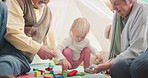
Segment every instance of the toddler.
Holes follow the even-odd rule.
[[[91,53],[96,56],[99,60],[100,61],[102,61],[103,60],[101,56],[97,50],[93,47],[90,44],[89,40],[85,38],[88,33],[90,29],[90,25],[86,18],[77,18],[73,23],[70,29],[69,34],[70,32],[70,37],[64,39],[64,41],[55,48],[55,51],[57,55],[58,61],[60,61],[62,64],[62,71],[65,71],[69,69],[74,69],[78,67],[83,61],[84,65],[84,71],[88,73],[90,72],[86,70],[88,69],[86,68],[89,68],[90,64],[90,53]]]

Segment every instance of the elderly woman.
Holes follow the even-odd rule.
[[[110,52],[110,57],[108,58],[112,59],[112,60],[106,63],[95,66],[94,70],[91,70],[95,72],[100,72],[105,70],[110,69],[110,74],[112,78],[146,78],[139,75],[139,77],[135,77],[133,73],[134,73],[134,65],[132,64],[135,58],[140,55],[145,51],[148,49],[148,44],[147,40],[148,36],[148,5],[144,3],[141,3],[136,0],[110,0],[111,3],[114,11],[115,11],[114,20],[113,18],[112,36]]]

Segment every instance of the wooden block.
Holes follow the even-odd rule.
[[[44,78],[53,78],[55,77],[51,74],[46,74],[45,73]]]
[[[70,77],[75,75],[78,71],[77,70],[73,70],[67,74],[69,75],[67,76],[71,76]]]
[[[36,77],[41,76],[41,72],[37,71],[35,72],[34,73],[34,77]]]
[[[67,77],[68,73],[67,71],[63,71],[62,73],[64,77]]]

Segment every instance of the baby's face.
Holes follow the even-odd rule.
[[[73,38],[78,42],[80,42],[84,40],[86,35],[83,35],[79,33],[75,32],[74,34],[73,32]]]

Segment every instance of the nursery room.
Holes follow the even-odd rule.
[[[147,78],[148,76],[147,66],[148,50],[148,0],[0,0],[0,22],[1,28],[0,35],[0,78]]]

